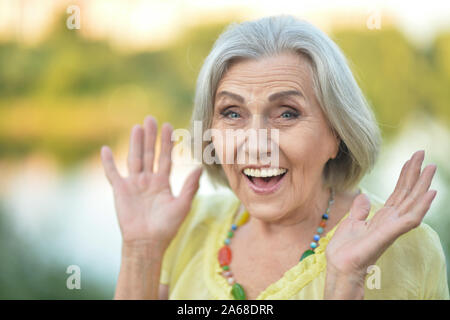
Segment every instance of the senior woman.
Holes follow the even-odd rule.
[[[156,120],[150,116],[132,129],[128,162],[129,177],[122,177],[117,171],[110,148],[103,146],[101,156],[106,175],[113,188],[118,219],[123,239],[121,265],[115,298],[192,299],[448,299],[445,258],[437,234],[422,221],[437,192],[429,188],[437,166],[429,165],[422,170],[424,151],[417,151],[404,165],[394,191],[385,203],[357,186],[361,179],[375,164],[380,141],[379,130],[372,112],[356,82],[341,51],[324,33],[308,23],[289,16],[284,15],[231,25],[218,39],[205,61],[198,78],[192,122],[201,121],[203,133],[212,128],[226,137],[225,131],[266,129],[278,133],[278,139],[269,139],[268,153],[278,152],[277,163],[224,161],[225,157],[235,160],[242,154],[247,156],[258,149],[259,144],[249,143],[248,136],[239,136],[237,140],[212,138],[213,155],[218,161],[202,165],[214,181],[230,188],[231,193],[195,197],[202,168],[192,171],[178,196],[174,198],[169,185],[172,144],[170,124],[163,124],[161,132],[161,150],[157,165],[155,160]],[[202,145],[203,151],[208,147],[206,140]]]

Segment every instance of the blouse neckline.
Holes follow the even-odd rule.
[[[348,216],[349,212],[347,212],[332,229],[319,239],[319,245],[315,250],[315,254],[308,256],[286,271],[281,278],[271,284],[258,295],[256,300],[273,299],[288,299],[297,293],[318,276],[326,267],[325,249],[329,241],[337,228],[344,219]],[[223,220],[214,222],[209,232],[205,246],[204,265],[204,277],[207,287],[215,298],[219,300],[233,300],[231,293],[231,286],[221,274],[223,270],[220,266],[217,256],[220,248],[224,245],[224,240],[228,231],[229,231],[239,208],[241,204],[238,198],[229,206],[228,210],[229,214]]]

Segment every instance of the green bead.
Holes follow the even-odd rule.
[[[222,265],[222,269],[226,271],[230,270],[229,269],[229,266],[228,265],[224,265],[223,267]]]
[[[305,251],[301,257],[299,261],[301,261],[308,256],[314,254],[314,251],[309,249]]]
[[[231,231],[229,231],[227,237],[228,235],[228,238],[234,237],[233,236],[234,233]]]
[[[231,292],[233,296],[236,300],[244,300],[246,299],[244,290],[243,289],[241,285],[237,283],[234,283],[233,287],[232,285],[232,290]]]

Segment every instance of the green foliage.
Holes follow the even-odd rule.
[[[187,127],[192,109],[196,78],[203,62],[217,37],[226,25],[204,26],[187,29],[182,36],[169,47],[156,51],[125,54],[114,49],[104,42],[89,40],[79,35],[76,30],[68,30],[65,26],[65,19],[60,19],[46,40],[34,47],[25,47],[17,43],[0,43],[0,150],[2,157],[21,157],[37,150],[50,153],[66,164],[75,163],[94,152],[104,143],[114,143],[118,137],[126,135],[134,123],[142,122],[145,115],[152,114],[161,122],[169,121],[176,127]],[[401,127],[405,116],[417,112],[425,112],[446,123],[450,123],[450,89],[450,35],[444,34],[437,37],[430,48],[420,49],[412,46],[400,32],[385,26],[382,30],[341,30],[334,33],[332,37],[348,57],[355,75],[373,107],[383,133],[387,138],[395,135]]]
[[[361,87],[366,94],[373,107],[383,132],[387,136],[391,136],[398,132],[406,115],[418,112],[425,112],[450,124],[450,109],[445,107],[450,101],[448,90],[450,74],[450,54],[445,55],[450,43],[448,36],[441,36],[430,49],[422,49],[414,48],[400,32],[394,29],[384,28],[379,31],[354,31],[350,30],[335,32],[334,39],[350,60],[355,74],[359,78]]]
[[[216,38],[224,26],[209,26],[188,31],[170,47],[157,51],[127,54],[116,51],[104,42],[92,41],[65,27],[65,21],[61,20],[47,39],[36,47],[24,47],[16,43],[0,43],[0,153],[2,157],[20,158],[32,152],[39,151],[51,154],[63,164],[71,165],[98,151],[102,144],[114,144],[119,136],[125,136],[134,123],[141,123],[146,114],[153,114],[161,123],[168,121],[175,127],[187,127],[192,109],[196,76],[203,61]]]

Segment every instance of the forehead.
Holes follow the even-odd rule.
[[[248,92],[257,93],[259,92],[264,93],[273,89],[283,88],[288,89],[299,90],[305,93],[312,88],[312,72],[309,60],[306,56],[289,52],[278,55],[256,59],[243,59],[232,63],[227,71],[218,84],[218,88],[217,92],[224,89],[235,89],[242,93]]]

